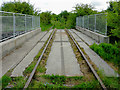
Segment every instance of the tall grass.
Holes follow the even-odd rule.
[[[119,66],[120,64],[120,49],[118,48],[114,45],[106,43],[102,43],[98,45],[94,43],[92,46],[89,47],[93,50],[103,58],[103,59],[113,63],[115,63],[113,64]]]
[[[50,29],[51,26],[52,28],[52,24],[49,24],[47,25],[43,23],[41,23],[40,26],[42,30],[42,31],[46,31]]]

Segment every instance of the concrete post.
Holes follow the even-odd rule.
[[[26,28],[27,30],[26,25],[26,14],[25,16],[25,32],[27,32],[27,31]]]
[[[13,13],[13,36],[15,39],[15,13]]]
[[[32,29],[34,29],[33,22],[33,15],[32,18]]]
[[[106,30],[105,34],[107,37],[107,14],[106,17]]]
[[[89,29],[89,14],[88,16],[88,31]]]
[[[96,13],[95,16],[95,25],[94,32],[96,32]]]

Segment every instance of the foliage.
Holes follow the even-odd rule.
[[[120,40],[120,1],[116,2],[117,1],[110,1],[109,3],[110,5],[107,10],[108,11],[108,15],[107,19],[108,17],[108,21],[109,33],[111,30],[112,35],[118,37]]]
[[[3,3],[2,6],[2,11],[12,12],[16,13],[20,13],[24,14],[33,15],[34,13],[34,9],[33,5],[30,4],[25,2],[6,2],[8,3]]]
[[[104,43],[102,43],[98,45],[94,43],[92,46],[89,47],[92,49],[104,59],[108,61],[112,62],[116,65],[119,65],[120,59],[120,49],[115,46],[115,45]]]
[[[48,25],[41,23],[40,26],[42,31],[48,31],[52,26],[52,24],[48,24]]]
[[[107,88],[114,88],[118,89],[119,88],[120,89],[119,83],[119,79],[116,77],[105,77],[103,78],[102,78],[104,83]]]
[[[68,20],[67,18],[66,24],[66,28],[71,29],[71,28],[75,28],[76,24],[76,14],[72,13],[69,13]]]
[[[62,11],[59,15],[58,14],[59,18],[64,18],[66,22],[69,15],[69,13],[65,10],[66,11]]]
[[[66,76],[53,75],[53,73],[50,77],[50,75],[43,75],[44,78],[50,79],[53,84],[57,84],[61,85],[65,83],[66,77]]]
[[[51,11],[45,11],[47,12],[42,12],[40,15],[40,19],[41,23],[47,25],[51,23]]]
[[[75,4],[77,5],[73,8],[76,9],[72,11],[78,15],[76,16],[81,16],[93,14],[98,12],[93,10],[94,8],[92,5],[88,4]]]
[[[8,83],[12,81],[11,77],[10,77],[6,75],[2,76],[2,78],[0,80],[1,85],[2,83],[2,88],[5,88],[8,84]]]
[[[100,85],[99,84],[97,81],[94,81],[90,82],[84,82],[78,85],[76,85],[72,88],[77,88],[75,89],[80,88],[96,88]]]
[[[23,88],[25,84],[26,80],[25,81],[24,77],[20,76],[19,77],[13,78],[13,80],[14,84],[13,82],[14,88]]]

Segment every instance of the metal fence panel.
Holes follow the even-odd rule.
[[[103,34],[105,34],[106,36],[107,32],[107,19],[105,14],[99,14],[97,15],[96,16],[96,32]]]
[[[77,17],[76,20],[76,26],[78,26],[84,28],[85,28],[94,32],[101,33],[99,34],[107,35],[107,19],[106,14],[94,14],[96,15],[91,15],[80,17],[82,16]]]
[[[0,33],[0,42],[11,38],[15,37],[24,33],[40,27],[40,17],[38,16],[27,15],[18,13],[14,13],[8,12],[0,11],[0,23],[1,21],[0,26],[1,26]]]

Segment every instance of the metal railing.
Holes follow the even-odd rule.
[[[107,15],[105,14],[93,14],[95,15],[81,16],[76,18],[76,26],[78,26],[92,31],[95,32],[105,35],[107,35]]]
[[[35,30],[35,29],[40,27],[40,16],[35,16],[23,14],[18,13],[14,13],[10,12],[0,11],[0,28],[1,26],[0,31],[0,42],[7,40],[11,38],[13,38],[22,34],[30,31]]]

